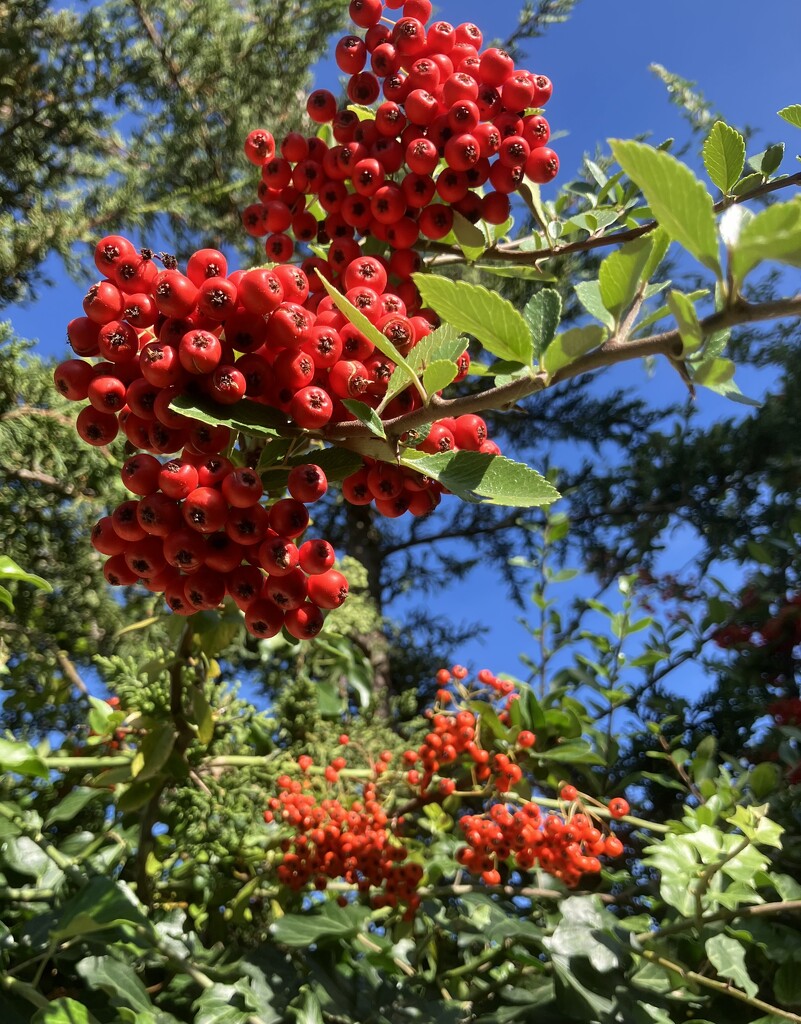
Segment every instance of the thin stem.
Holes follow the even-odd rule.
[[[781,901],[742,907],[731,910],[723,910],[704,916],[697,920],[687,919],[652,931],[640,933],[635,936],[637,942],[641,943],[654,941],[695,928],[719,922],[728,922],[736,919],[771,915],[783,913],[801,913],[801,900]]]

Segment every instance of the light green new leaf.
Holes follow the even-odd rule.
[[[791,124],[797,127],[801,128],[801,104],[795,104],[786,107],[778,111],[778,115]]]
[[[131,766],[131,774],[141,782],[153,778],[160,773],[171,753],[175,744],[176,734],[172,726],[165,723],[160,723],[149,730],[142,742],[139,750],[134,757]]]
[[[357,400],[343,400],[343,404],[354,417],[366,425],[373,434],[386,440],[386,435],[383,423],[374,409],[364,403]]]
[[[594,318],[602,322],[610,331],[614,329],[615,320],[605,305],[601,293],[600,280],[582,281],[574,287],[578,299],[587,312]]]
[[[0,768],[4,772],[11,772],[22,775],[47,778],[49,773],[44,761],[28,743],[11,741],[0,738]]]
[[[643,272],[648,262],[653,244],[651,237],[645,236],[628,243],[605,258],[600,267],[599,272],[600,293],[604,305],[613,315],[618,322],[632,302],[643,277]]]
[[[413,453],[407,450],[401,460],[402,464],[438,481],[459,497],[468,502],[494,504],[521,508],[548,505],[560,498],[559,492],[543,477],[525,464],[515,462],[504,457],[469,451],[449,452],[432,455]]]
[[[533,266],[490,265],[482,263],[477,265],[475,269],[503,278],[511,278],[519,280],[530,280],[542,282],[551,282],[555,280],[555,275],[541,271]]]
[[[523,317],[531,332],[534,358],[538,358],[551,342],[557,330],[561,316],[562,302],[559,293],[552,289],[543,289],[530,299],[523,311]]]
[[[468,261],[473,262],[481,256],[488,246],[487,238],[478,227],[457,211],[454,211],[453,231],[459,246]]]
[[[52,587],[49,582],[37,575],[30,573],[23,569],[12,559],[9,556],[3,555],[0,558],[0,581],[5,582],[19,581],[29,583],[46,592],[52,592]]]
[[[297,1024],[324,1024],[321,1005],[316,995],[308,988],[304,994],[303,1002],[297,1014]]]
[[[787,263],[794,266],[801,266],[801,199],[775,204],[762,211],[744,223],[732,255],[731,270],[736,281],[741,282],[754,267],[763,260],[769,260]]]
[[[331,299],[337,307],[358,330],[368,338],[381,353],[393,361],[397,367],[401,368],[411,382],[416,381],[416,376],[411,367],[395,346],[373,325],[363,313],[359,310],[341,293],[322,276],[320,279]]]
[[[690,355],[700,349],[703,344],[703,332],[691,299],[686,294],[673,290],[667,296],[668,306],[676,321],[683,345],[683,352],[685,356]]]
[[[417,273],[413,277],[425,304],[434,309],[440,317],[459,331],[471,334],[492,354],[502,359],[508,359],[530,364],[533,356],[533,343],[525,320],[509,301],[481,286],[427,274]]]
[[[668,153],[635,141],[611,140],[610,144],[615,157],[630,178],[642,191],[654,217],[673,240],[680,244],[712,271],[720,275],[717,232],[712,197],[690,169]]]
[[[745,951],[742,945],[735,939],[726,935],[720,934],[712,937],[705,942],[705,949],[708,957],[720,976],[729,979],[745,991],[748,996],[753,998],[757,993],[758,987],[749,976],[745,963]]]
[[[593,324],[583,327],[573,328],[555,337],[546,350],[542,361],[544,369],[552,376],[559,370],[569,365],[581,356],[599,346],[603,341],[606,333],[604,327]]]
[[[30,1024],[98,1024],[97,1020],[89,1011],[85,1005],[67,997],[61,997],[52,1001],[46,1009],[40,1009],[31,1019]]]
[[[710,179],[724,194],[728,194],[739,179],[744,167],[746,150],[744,138],[738,131],[722,121],[716,121],[703,146],[703,156],[704,164]]]
[[[449,324],[443,324],[420,340],[412,349],[408,356],[408,363],[419,377],[429,364],[442,360],[455,363],[464,352],[467,346],[467,341],[460,332]],[[396,368],[390,377],[386,393],[380,405],[383,410],[393,397],[409,386],[408,376],[402,369],[399,374]]]
[[[735,372],[735,364],[731,360],[715,356],[700,363],[693,372],[693,381],[700,385],[715,389],[715,387],[731,381]]]
[[[649,282],[664,259],[671,244],[671,239],[665,230],[659,227],[651,233],[652,247],[641,275],[642,280]],[[650,287],[660,287],[658,285]]]
[[[458,367],[456,363],[445,360],[435,360],[426,367],[423,374],[423,383],[427,393],[431,395],[442,390],[450,384],[458,374]]]

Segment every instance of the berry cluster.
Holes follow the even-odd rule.
[[[279,794],[269,800],[269,807],[264,814],[265,821],[281,823],[293,829],[296,834],[282,842],[283,859],[276,871],[281,883],[296,891],[311,883],[318,890],[324,890],[331,880],[341,879],[357,888],[358,892],[370,895],[373,907],[404,905],[412,913],[421,902],[416,890],[424,871],[418,863],[407,862],[408,849],[397,836],[396,831],[379,799],[375,782],[369,780],[362,788],[361,796],[345,805],[337,797],[323,797],[307,773],[313,762],[309,756],[298,759],[303,776],[296,780],[285,774],[277,780]],[[335,757],[326,768],[324,777],[327,784],[337,780],[345,762],[344,757]],[[387,754],[376,764],[385,768],[392,754]]]
[[[310,93],[306,109],[313,122],[330,128],[311,137],[291,132],[278,146],[270,132],[259,128],[249,134],[245,148],[249,160],[262,169],[257,203],[245,208],[242,222],[251,235],[266,238],[265,247],[269,260],[284,261],[292,257],[294,242],[332,244],[330,263],[335,267],[358,249],[356,238],[370,235],[394,250],[395,269],[415,264],[414,248],[420,239],[441,240],[454,228],[454,214],[495,225],[506,223],[510,212],[509,195],[518,190],[526,178],[543,185],[558,174],[559,159],[549,146],[550,126],[540,112],[553,92],[549,78],[516,67],[510,54],[494,46],[482,50],[483,36],[476,24],[433,21],[431,0],[350,0],[350,17],[364,35],[345,34],[334,49],[338,68],[348,76],[346,91],[350,104],[339,108],[334,94],[322,88]],[[401,17],[394,22],[384,14],[401,8]],[[362,110],[380,100],[373,117]]]

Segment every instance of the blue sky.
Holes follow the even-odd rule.
[[[780,107],[801,101],[798,46],[801,35],[801,4],[796,0],[771,0],[764,8],[742,0],[671,0],[666,5],[640,0],[582,0],[568,24],[554,26],[545,38],[530,44],[526,68],[550,76],[556,88],[547,112],[553,130],[568,133],[556,145],[564,169],[557,184],[580,166],[583,154],[609,138],[651,133],[655,143],[672,136],[684,140],[688,132],[678,110],[670,104],[664,85],[647,69],[653,62],[696,82],[731,124],[758,129],[751,151],[757,152],[772,142],[785,141],[790,149],[784,165],[788,170],[801,146],[801,134],[775,116]],[[463,659],[511,673],[518,671],[517,655],[529,645],[525,633],[515,622],[516,614],[491,569],[483,569],[459,588],[444,588],[438,600],[454,619],[482,619],[492,628],[485,646],[477,641],[463,652]],[[66,321],[78,314],[86,284],[69,281],[55,258],[46,266],[55,285],[41,289],[36,303],[3,311],[20,335],[37,339],[42,354],[63,354]],[[487,36],[505,37],[517,22],[518,0],[498,0],[493,4],[471,0],[440,0],[435,16],[455,22],[476,21]],[[639,366],[626,370],[626,380],[634,387],[654,388],[661,404],[670,394],[680,395],[680,384],[662,366],[650,384]],[[730,414],[731,405],[706,392],[699,399],[709,417]],[[330,59],[317,68],[316,85],[335,88],[338,73]]]

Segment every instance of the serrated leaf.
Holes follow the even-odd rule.
[[[425,304],[431,307],[447,322],[459,331],[471,334],[491,353],[499,358],[516,360],[527,364],[531,363],[533,351],[532,339],[524,319],[509,301],[481,286],[427,274],[417,273],[413,277]]]
[[[801,104],[795,104],[785,107],[778,111],[778,115],[791,124],[797,127],[801,128]]]
[[[677,323],[683,346],[683,354],[687,356],[699,350],[703,344],[703,332],[693,304],[686,294],[673,290],[667,296],[668,306]]]
[[[582,281],[574,287],[577,296],[584,309],[594,318],[602,323],[611,331],[614,327],[614,318],[606,307],[601,295],[601,288],[599,280]]]
[[[481,256],[488,246],[487,238],[479,228],[460,213],[454,209],[453,232],[459,246],[468,261],[473,262]]]
[[[262,449],[256,469],[260,473],[268,469],[285,458],[288,453],[296,442],[296,438],[285,438],[276,437],[266,440]]]
[[[750,979],[745,963],[745,951],[742,945],[735,939],[729,936],[720,934],[712,937],[705,942],[705,949],[708,957],[719,975],[732,981],[750,997],[756,996],[759,987]]]
[[[38,575],[30,573],[23,569],[12,559],[5,554],[0,557],[0,581],[4,582],[19,581],[29,583],[42,590],[49,593],[53,591],[50,583]]]
[[[643,272],[647,264],[653,244],[652,238],[646,236],[627,243],[604,259],[599,269],[600,294],[604,305],[618,321],[631,304],[643,277]]]
[[[399,368],[406,374],[410,382],[414,382],[416,378],[414,371],[407,361],[390,341],[348,299],[323,277],[319,277],[330,297],[336,306],[357,329],[384,355],[393,361],[396,365],[396,374]]]
[[[316,449],[302,455],[298,455],[289,459],[288,465],[292,466],[308,464],[318,465],[323,469],[329,481],[340,481],[358,470],[364,464],[360,455],[346,449],[335,447]]]
[[[538,507],[550,504],[560,497],[559,493],[545,478],[525,464],[515,462],[502,456],[495,456],[477,452],[462,451],[427,455],[414,455],[408,452],[401,458],[401,463],[440,482],[452,492],[467,502],[494,504],[516,507]]]
[[[49,773],[46,765],[43,760],[27,742],[15,742],[0,738],[0,768],[5,772],[10,772],[22,775],[44,778],[48,777]]]
[[[742,282],[750,271],[760,262],[764,260],[783,262],[795,266],[801,266],[801,199],[797,198],[787,202],[775,204],[755,215],[742,226],[737,244],[732,253],[731,262],[732,274],[738,282]]]
[[[560,322],[562,307],[562,301],[559,293],[552,289],[543,289],[530,299],[523,311],[523,317],[531,332],[533,347],[533,358],[538,359],[542,353],[552,341]]]
[[[641,189],[656,220],[672,239],[680,244],[703,264],[719,276],[720,272],[717,235],[712,197],[688,167],[669,154],[642,143],[634,141],[610,140],[614,155],[629,177]]]
[[[489,273],[495,276],[520,280],[529,280],[543,282],[552,282],[556,280],[555,275],[539,270],[535,267],[529,266],[490,265],[484,263],[476,265],[475,269]]]
[[[233,430],[257,437],[275,437],[278,433],[278,428],[287,424],[287,417],[275,409],[247,399],[242,399],[233,406],[228,406],[184,394],[176,397],[170,404],[170,408],[185,415],[194,420],[213,426],[226,426]]]
[[[365,424],[372,433],[377,436],[386,439],[386,435],[383,423],[375,410],[364,403],[357,400],[343,400],[342,404],[348,409],[356,419]]]
[[[458,367],[456,363],[445,360],[435,360],[426,367],[423,374],[423,383],[427,393],[431,395],[444,389],[454,380],[458,373]]]
[[[555,337],[551,343],[545,351],[542,361],[543,368],[552,376],[559,370],[569,365],[581,356],[599,346],[603,341],[606,333],[604,328],[599,325],[592,324],[584,327],[573,328]]]
[[[764,175],[758,172],[745,175],[732,189],[732,195],[741,196],[747,195],[764,182]]]
[[[756,171],[761,173],[764,177],[768,177],[778,169],[783,159],[784,153],[784,143],[777,143],[770,146],[764,151],[749,158],[748,163]]]
[[[724,194],[728,194],[731,188],[737,183],[744,168],[746,148],[743,136],[735,129],[722,121],[716,121],[703,146],[703,156],[704,164],[710,179]]]

